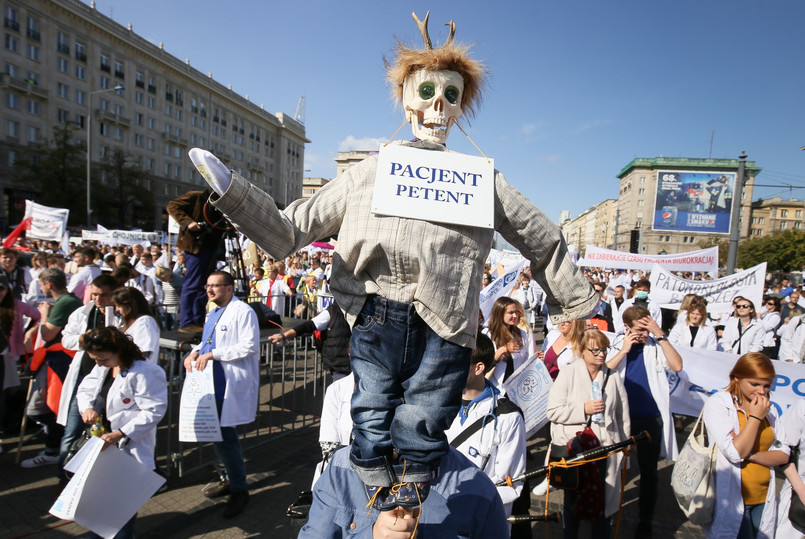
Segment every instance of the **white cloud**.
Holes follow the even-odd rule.
[[[572,133],[576,135],[586,131],[612,123],[612,120],[606,119],[608,120],[598,120],[586,123]]]
[[[377,151],[381,145],[385,143],[386,139],[367,137],[361,138],[357,138],[351,135],[350,135],[339,143],[338,151],[368,150]]]
[[[523,135],[527,136],[534,132],[539,126],[536,124],[530,123],[526,123],[521,126],[520,130]]]
[[[541,160],[549,162],[550,163],[554,163],[558,162],[562,160],[562,157],[558,154],[548,154],[546,155],[542,155],[537,158]]]

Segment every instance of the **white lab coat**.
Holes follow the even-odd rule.
[[[273,282],[268,279],[263,279],[260,284],[258,291],[262,296],[266,296],[266,304],[276,313],[282,315],[284,312],[286,297],[290,296],[292,292],[284,280],[278,277]]]
[[[795,344],[794,341],[802,321],[802,316],[797,316],[790,319],[788,323],[784,324],[778,329],[777,334],[780,338],[780,347],[778,357],[781,360],[790,360],[799,364],[802,360],[800,353],[802,345],[802,330],[799,330],[800,336]]]
[[[215,347],[212,352],[214,360],[222,362],[226,381],[226,387],[220,421],[222,427],[231,427],[252,422],[256,416],[259,392],[259,347],[260,337],[257,316],[250,306],[233,296],[232,300],[226,307],[215,328]],[[193,350],[199,350],[202,344],[198,344]]]
[[[761,352],[763,348],[763,341],[765,333],[764,327],[759,319],[751,318],[749,324],[740,335],[740,353],[738,352],[739,344],[739,335],[738,326],[740,319],[736,317],[731,317],[726,321],[724,330],[720,339],[718,349],[722,351],[734,353],[742,355],[751,352]]]
[[[668,381],[666,374],[667,361],[660,346],[653,337],[649,336],[644,346],[643,356],[650,392],[660,412],[663,423],[663,438],[661,446],[661,454],[669,461],[675,461],[678,456],[678,450],[674,423],[671,417],[670,404],[670,393]],[[623,344],[624,335],[618,335],[613,342],[612,347],[607,357],[607,361],[611,360],[620,350]],[[617,367],[617,371],[623,381],[625,378],[627,359],[624,357]]]
[[[532,333],[518,328],[521,333],[521,339],[523,344],[520,352],[511,355],[511,359],[501,359],[497,364],[493,371],[489,380],[495,387],[501,391],[501,395],[506,393],[503,387],[503,379],[505,375],[507,361],[513,361],[514,372],[527,361],[526,360],[536,354],[536,345]],[[488,328],[484,328],[483,333],[490,336]],[[497,345],[494,350],[497,350]]]
[[[765,312],[760,320],[764,330],[764,334],[762,343],[764,347],[772,347],[776,345],[775,335],[777,329],[781,323],[781,315],[777,312]]]
[[[805,480],[805,399],[800,399],[784,413],[779,419],[775,433],[780,441],[787,446],[799,446],[799,458],[796,464],[801,479]],[[793,492],[790,482],[786,479],[779,496],[777,528],[777,537],[791,539],[805,537],[805,530],[797,530],[788,518],[791,501],[791,496],[797,495]]]
[[[691,344],[691,330],[688,324],[683,322],[675,325],[669,335],[668,340],[672,345],[703,349],[711,351],[717,350],[717,337],[714,328],[709,326],[700,326],[692,345]]]
[[[460,416],[455,418],[451,426],[445,433],[450,443],[479,419],[488,416],[482,427],[465,441],[456,449],[476,465],[495,483],[510,477],[516,477],[526,471],[526,433],[523,419],[518,411],[493,416],[492,412],[500,395],[496,395],[471,403],[465,421],[461,424]],[[512,505],[522,492],[523,484],[519,482],[513,486],[497,486],[507,516],[511,515]]]
[[[744,507],[741,490],[741,469],[740,464],[743,460],[739,455],[733,444],[733,433],[740,433],[738,413],[733,403],[732,394],[722,390],[710,396],[704,405],[703,416],[709,442],[718,445],[715,476],[716,498],[713,522],[707,531],[707,538],[733,538],[737,536],[743,516]],[[771,477],[757,539],[774,539],[777,517],[777,508],[776,489],[774,468],[770,468]],[[777,420],[776,408],[772,407],[767,417],[774,430]],[[789,455],[789,447],[782,445],[779,449]]]
[[[57,417],[57,422],[62,425],[66,425],[70,402],[77,383],[84,351],[80,350],[79,339],[86,331],[89,314],[95,304],[90,303],[72,312],[62,332],[61,344],[66,349],[77,351],[72,359],[66,376],[64,380],[60,398],[59,411]],[[122,327],[121,322],[115,313],[116,328]]]
[[[572,363],[575,359],[572,351],[572,347],[569,341],[557,354],[557,366],[560,370]],[[557,329],[552,329],[546,336],[542,345],[542,351],[545,352],[552,347],[561,334],[561,332]]]
[[[136,319],[128,329],[126,329],[125,334],[129,335],[145,356],[146,360],[151,363],[158,364],[160,331],[157,322],[153,316],[143,315]]]
[[[325,393],[320,422],[319,443],[325,442],[336,443],[341,446],[348,446],[351,442],[351,435],[353,428],[353,422],[351,416],[351,399],[354,393],[355,387],[354,375],[350,373],[329,385]],[[326,463],[322,461],[316,467],[311,489],[314,486],[326,467]],[[328,311],[322,311],[329,315]]]
[[[106,418],[110,423],[112,431],[121,430],[129,440],[121,439],[120,446],[123,451],[151,469],[155,468],[154,454],[157,426],[167,410],[167,382],[164,370],[157,365],[141,360],[135,360],[129,369],[122,369],[111,385],[106,400]],[[107,372],[109,368],[96,365],[80,384],[76,397],[80,411],[95,407],[95,403]]]

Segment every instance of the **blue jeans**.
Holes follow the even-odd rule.
[[[77,388],[83,378],[79,378],[74,389],[73,394],[69,402],[68,414],[61,441],[60,448],[58,477],[61,479],[66,479],[63,468],[64,461],[71,446],[82,434],[87,426],[83,421],[77,404],[76,395]]]
[[[374,295],[368,297],[353,330],[350,353],[356,388],[351,403],[355,439],[351,447],[350,460],[358,475],[365,484],[372,486],[391,486],[401,477],[404,463],[406,482],[429,481],[435,477],[440,460],[449,451],[445,432],[459,412],[462,391],[468,376],[471,350],[442,339],[417,314],[412,304],[393,301]],[[398,460],[392,459],[396,449]]]
[[[206,313],[205,309],[207,302],[205,286],[207,277],[211,271],[213,259],[217,251],[213,248],[201,246],[197,254],[185,252],[186,268],[185,278],[180,298],[180,318],[179,327],[181,328],[193,325],[203,325]]]
[[[752,505],[745,505],[742,522],[736,539],[754,539],[757,537],[765,503]],[[769,487],[773,489],[773,485]]]
[[[658,494],[658,463],[660,456],[663,437],[663,419],[659,416],[652,418],[644,418],[630,417],[631,434],[636,436],[645,429],[651,437],[650,441],[639,444],[637,448],[637,458],[640,476],[638,505],[640,522],[651,522],[654,515]]]
[[[241,444],[235,427],[224,427],[220,427],[222,438],[222,442],[213,442],[213,447],[219,459],[223,462],[230,485],[230,492],[243,492],[248,491],[248,487],[246,479],[246,471]],[[223,400],[216,400],[218,414],[219,420],[223,404]]]

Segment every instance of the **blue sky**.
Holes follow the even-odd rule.
[[[604,199],[617,197],[619,171],[635,157],[692,157],[737,158],[743,149],[763,170],[757,183],[805,185],[805,65],[805,3],[797,0],[639,2],[635,1],[430,2],[233,0],[225,3],[202,0],[96,0],[96,9],[156,44],[163,41],[165,50],[218,80],[268,110],[293,115],[300,95],[306,98],[306,176],[334,177],[336,151],[361,148],[390,137],[402,122],[402,111],[395,107],[384,79],[383,57],[389,55],[396,37],[412,44],[422,44],[410,11],[422,17],[429,8],[431,35],[437,45],[447,36],[443,24],[453,18],[457,25],[456,40],[475,44],[473,56],[485,62],[492,75],[488,93],[467,132],[503,174],[554,221],[565,208],[574,216]],[[479,154],[459,130],[452,130],[447,146],[467,154]],[[778,194],[805,199],[805,189],[756,188],[754,198]],[[405,126],[396,138],[411,138]]]

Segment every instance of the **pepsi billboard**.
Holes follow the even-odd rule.
[[[711,234],[729,234],[732,203],[736,180],[736,172],[697,172],[662,170],[657,172],[657,187],[654,210],[653,230],[658,231],[683,232],[701,232]]]

